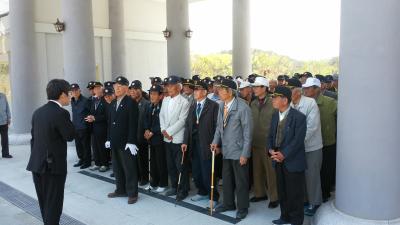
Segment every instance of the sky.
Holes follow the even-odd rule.
[[[339,55],[340,21],[340,0],[251,0],[251,47],[258,49],[275,52],[299,60],[316,60],[334,57]],[[191,28],[194,32],[191,42],[191,52],[196,54],[207,54],[231,49],[232,41],[232,0],[206,0],[190,4],[190,24]]]

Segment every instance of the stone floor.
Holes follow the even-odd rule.
[[[267,208],[267,202],[252,203],[249,210],[249,214],[246,219],[239,221],[234,218],[236,212],[231,212],[221,215],[209,216],[205,209],[209,201],[206,201],[194,204],[189,198],[182,203],[175,206],[174,199],[154,194],[150,194],[143,190],[140,191],[138,204],[128,205],[125,198],[113,199],[107,199],[106,194],[114,190],[113,180],[109,176],[109,172],[104,173],[94,172],[87,170],[83,172],[78,169],[71,167],[76,160],[76,156],[74,147],[69,147],[68,152],[68,166],[69,171],[65,189],[64,214],[84,224],[91,225],[166,225],[170,224],[177,225],[206,225],[210,224],[217,225],[227,225],[231,224],[246,225],[260,225],[271,224],[271,221],[279,216],[279,209],[272,210]],[[29,155],[29,146],[25,145],[11,146],[10,152],[14,157],[12,160],[0,159],[0,181],[19,191],[28,197],[36,199],[35,191],[30,173],[25,170]],[[0,197],[0,225],[28,225],[41,224],[38,219],[4,198]],[[305,225],[309,224],[309,218],[306,218]],[[73,223],[65,222],[65,224],[77,224]],[[189,194],[194,195],[194,190]]]

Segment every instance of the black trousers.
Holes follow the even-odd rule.
[[[137,164],[137,157],[132,155],[129,150],[121,149],[112,149],[112,161],[113,169],[116,181],[116,188],[115,192],[119,194],[126,194],[130,197],[138,197],[138,187]]]
[[[6,125],[0,125],[1,144],[2,152],[2,156],[5,156],[9,155],[9,148],[8,131],[8,124],[4,124]]]
[[[138,155],[138,177],[140,182],[142,182],[147,183],[149,180],[149,166],[148,149],[148,145],[146,142],[138,145],[139,150]]]
[[[96,167],[97,166],[109,166],[110,157],[110,153],[108,149],[105,148],[105,143],[107,138],[107,134],[103,134],[99,133],[100,134],[94,133],[93,136],[93,150],[95,162]]]
[[[304,172],[288,172],[284,165],[281,163],[276,163],[276,172],[278,192],[279,199],[281,211],[281,219],[282,219],[294,225],[302,225],[304,218],[304,209],[305,187],[305,177]]]
[[[159,145],[151,145],[150,159],[151,163],[150,168],[151,177],[151,181],[150,183],[152,187],[167,187],[168,185],[168,171],[166,157],[166,151],[163,144]]]
[[[245,165],[241,166],[239,160],[223,159],[222,178],[223,176],[223,203],[226,208],[235,208],[235,193],[236,191],[237,205],[237,209],[240,210],[249,208],[249,167],[248,163]]]
[[[83,164],[87,164],[87,165],[91,164],[92,157],[91,152],[91,138],[90,134],[87,129],[83,129],[81,130],[76,130],[75,143],[76,147],[76,151],[79,159]]]
[[[211,188],[211,180],[212,160],[204,157],[203,150],[199,148],[199,141],[198,137],[193,137],[192,142],[192,175],[195,184],[198,189],[198,195],[208,195],[210,198]],[[219,200],[218,185],[216,182],[216,178],[214,175],[214,189],[213,193],[215,202]]]
[[[336,172],[336,143],[335,145],[325,146],[324,146],[322,151],[323,153],[323,158],[321,172],[321,183],[322,195],[324,200],[328,200],[331,196],[331,192],[335,184]]]
[[[181,165],[182,153],[181,148],[181,144],[167,143],[165,143],[166,149],[166,153],[168,172],[171,181],[171,185],[173,189],[178,187],[178,181],[180,171],[181,173],[181,182],[179,188],[179,192],[182,193],[187,194],[189,190],[190,186],[189,187],[188,163],[188,158],[189,158],[185,152],[185,157],[183,165]]]
[[[37,173],[32,173],[39,204],[44,225],[59,225],[59,223],[63,208],[64,192],[65,183],[66,179],[66,175],[56,175],[48,173],[41,174]]]

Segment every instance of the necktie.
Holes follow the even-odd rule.
[[[197,105],[196,114],[197,120],[197,124],[199,124],[199,120],[201,111],[201,103],[198,103]]]
[[[228,107],[225,103],[224,108],[224,115],[223,116],[224,122],[223,126],[225,127],[226,126],[226,122],[228,121],[226,121],[228,114]]]

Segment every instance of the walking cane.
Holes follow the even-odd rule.
[[[149,167],[148,171],[149,187],[148,191],[151,192],[151,184],[150,186],[151,180],[151,146],[149,142],[148,144],[148,165],[149,165],[148,169]]]
[[[210,202],[210,216],[212,216],[213,212],[213,200],[214,184],[214,170],[215,154],[215,150],[213,150],[212,153],[212,162],[211,179],[211,185]]]
[[[181,166],[178,179],[177,193],[176,196],[175,206],[176,208],[178,193],[179,187],[181,182],[181,178],[183,166],[184,159],[185,153],[185,151],[183,151],[182,156],[181,162]]]

